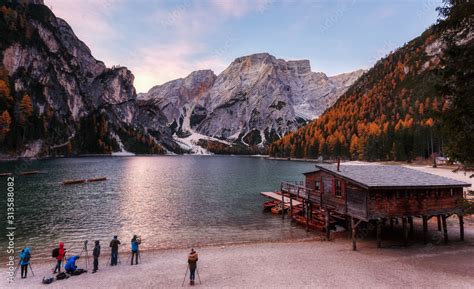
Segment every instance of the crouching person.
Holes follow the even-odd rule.
[[[73,275],[77,269],[76,260],[80,258],[80,256],[75,255],[77,256],[72,256],[67,259],[66,263],[64,268],[65,268],[66,273]]]

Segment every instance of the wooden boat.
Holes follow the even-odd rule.
[[[9,176],[13,175],[11,174],[13,173],[0,173],[0,177]]]
[[[96,178],[87,179],[87,182],[96,182],[108,180],[107,179],[106,177],[98,177]]]
[[[86,179],[81,179],[79,180],[67,180],[63,181],[63,184],[66,185],[70,185],[84,183],[86,182]]]
[[[268,201],[263,204],[264,211],[265,210],[269,210],[274,207],[280,203],[280,201],[276,200],[271,200],[273,201]]]
[[[37,171],[29,171],[25,172],[20,172],[20,175],[25,176],[39,174],[44,174],[47,172]]]
[[[271,209],[272,214],[276,214],[274,215],[280,214],[284,211],[288,209],[289,205],[287,204],[286,203],[283,207],[281,203],[277,205],[272,208]]]
[[[308,227],[315,230],[324,231],[325,227],[323,223],[317,222],[313,220],[310,220],[308,223]],[[306,218],[305,216],[297,215],[292,215],[293,219],[299,224],[306,226]]]

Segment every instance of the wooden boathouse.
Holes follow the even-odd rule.
[[[281,182],[281,198],[288,197],[289,201],[289,214],[294,216],[292,200],[297,200],[303,203],[303,213],[307,228],[320,225],[326,233],[326,238],[330,239],[330,225],[338,220],[343,222],[351,235],[354,250],[356,250],[356,236],[358,226],[363,222],[375,224],[378,247],[381,247],[381,237],[382,223],[390,222],[391,227],[400,219],[402,223],[404,244],[407,245],[409,231],[413,233],[413,218],[422,218],[424,241],[428,242],[428,221],[432,218],[437,218],[439,231],[443,230],[445,243],[449,240],[446,219],[455,213],[459,218],[460,232],[460,239],[464,240],[464,226],[463,215],[464,209],[463,188],[471,184],[399,166],[391,165],[342,165],[336,164],[317,164],[315,170],[304,174],[305,178],[304,186],[286,182]],[[286,199],[283,203],[288,203]]]

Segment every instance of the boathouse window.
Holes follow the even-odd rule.
[[[321,184],[319,180],[317,181],[315,181],[315,190],[319,192],[321,188],[321,185],[319,184]]]
[[[336,179],[334,183],[335,187],[335,196],[338,197],[342,197],[341,181]]]

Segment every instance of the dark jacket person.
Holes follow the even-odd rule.
[[[120,244],[121,244],[116,235],[113,238],[110,243],[111,251],[111,266],[117,265],[118,257],[118,249]]]
[[[190,284],[193,285],[194,285],[195,276],[195,272],[197,268],[198,255],[196,251],[193,250],[195,249],[191,249],[191,251],[188,257],[188,264],[190,272]]]
[[[98,262],[100,255],[100,245],[98,240],[96,241],[95,242],[95,246],[93,250],[93,255],[94,259],[93,266],[93,272],[91,273],[95,273],[98,269],[98,265],[99,261]]]

